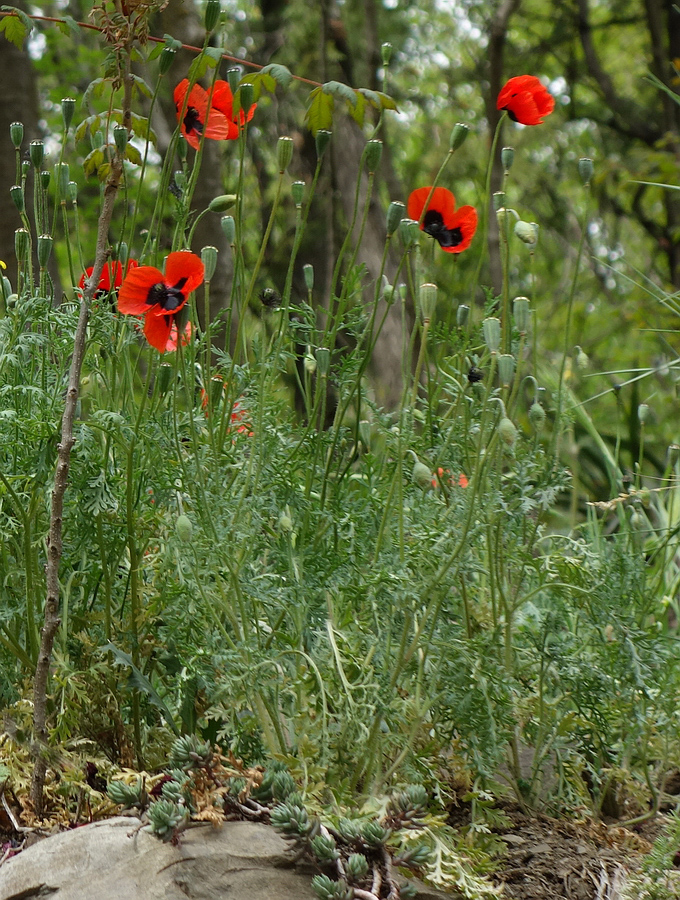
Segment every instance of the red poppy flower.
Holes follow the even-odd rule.
[[[433,192],[431,187],[423,187],[413,191],[409,197],[407,211],[410,218],[420,222],[420,228],[435,239],[446,252],[459,253],[468,248],[477,227],[477,213],[473,206],[465,206],[455,209],[455,198],[451,191],[441,187],[436,187]],[[432,195],[425,211],[425,205],[432,190]]]
[[[439,467],[432,479],[432,487],[437,488],[441,482],[448,481],[449,485],[453,486],[457,485],[462,488],[466,488],[469,483],[467,476],[463,473],[460,473],[456,480],[456,476],[451,474],[450,470],[442,467]]]
[[[196,254],[186,251],[170,253],[166,261],[165,274],[155,267],[141,266],[128,273],[120,289],[118,297],[118,307],[121,314],[144,315],[144,333],[149,343],[162,353],[166,351],[176,315],[187,302],[188,295],[202,283],[204,278],[204,265]]]
[[[178,330],[177,323],[173,321],[168,339],[165,348],[165,352],[176,352],[178,345]],[[187,321],[182,335],[182,345],[183,347],[188,345],[191,339],[192,333],[192,328],[191,321]]]
[[[522,75],[511,78],[500,91],[497,102],[497,109],[506,110],[513,121],[526,125],[534,125],[541,124],[545,116],[549,115],[554,110],[554,99],[536,76]]]
[[[233,114],[233,97],[228,82],[217,80],[210,91],[197,84],[193,85],[188,95],[181,125],[181,132],[196,151],[199,147],[201,134],[210,139],[219,140],[236,139],[239,134],[239,126],[252,119],[256,104],[251,107],[247,118],[241,109],[238,124]],[[174,99],[178,121],[184,105],[189,83],[188,79],[183,79],[174,89]]]
[[[96,297],[107,295],[113,290],[115,293],[120,287],[123,280],[123,271],[121,263],[118,260],[115,264],[110,261],[104,265],[98,286],[93,296]],[[91,277],[94,267],[89,267],[81,277],[79,281],[79,288],[84,289],[86,280]],[[138,267],[138,261],[131,259],[127,261],[126,270],[126,274],[132,269]]]

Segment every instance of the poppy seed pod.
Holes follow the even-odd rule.
[[[461,147],[467,138],[469,133],[469,126],[463,123],[456,123],[452,130],[450,138],[450,150],[454,151]]]
[[[486,317],[482,323],[482,327],[484,340],[488,349],[492,353],[496,353],[500,346],[501,334],[501,323],[499,318],[495,317]]]
[[[228,83],[233,95],[236,93],[241,78],[242,72],[241,68],[237,66],[228,69],[226,74]]]
[[[412,219],[406,218],[401,220],[399,227],[399,233],[402,241],[405,247],[409,248],[418,240],[419,228],[418,222]]]
[[[41,140],[35,140],[30,142],[29,147],[29,154],[31,163],[36,169],[40,169],[44,156],[44,142]]]
[[[233,245],[235,241],[235,219],[231,216],[223,216],[221,219],[221,227],[224,235],[227,241],[230,245]]]
[[[21,168],[22,178],[26,178],[30,172],[31,166],[30,160],[24,159],[21,163]]]
[[[329,144],[332,135],[332,131],[321,129],[318,130],[315,138],[315,142],[317,157],[320,160],[323,156]]]
[[[41,187],[46,191],[49,187],[51,178],[51,174],[48,170],[44,170],[40,172],[40,181]]]
[[[537,243],[538,237],[538,227],[537,223],[530,223],[520,220],[515,223],[514,228],[514,234],[523,242],[528,245],[533,246]]]
[[[494,210],[497,212],[505,207],[505,194],[503,191],[499,191],[493,193],[493,200]]]
[[[498,368],[500,380],[503,387],[508,387],[513,377],[515,370],[515,358],[510,354],[501,354],[498,359]]]
[[[644,426],[648,418],[650,408],[646,403],[642,403],[638,405],[637,413],[639,422],[641,426]]]
[[[366,165],[369,172],[371,174],[375,173],[380,163],[382,154],[383,144],[381,140],[369,140],[365,147],[365,155]]]
[[[187,515],[181,515],[177,517],[175,528],[177,536],[183,543],[187,543],[191,542],[193,531],[193,526],[191,521]]]
[[[233,194],[224,194],[216,197],[211,200],[209,207],[210,210],[217,213],[221,212],[225,212],[233,207],[237,200],[237,195]],[[176,173],[176,181],[177,179],[177,175],[183,175],[183,173]]]
[[[169,70],[176,56],[176,50],[166,45],[161,52],[159,59],[159,75],[164,76]]]
[[[217,263],[218,251],[216,247],[210,245],[202,248],[201,253],[201,260],[204,266],[204,280],[207,282],[211,280],[215,272]]]
[[[517,329],[521,335],[527,334],[529,329],[530,311],[530,302],[528,298],[524,297],[518,297],[513,300],[513,315]]]
[[[218,24],[221,12],[221,7],[220,0],[207,0],[205,8],[204,22],[206,32],[212,32]]]
[[[47,234],[40,234],[37,239],[37,253],[39,265],[41,269],[45,268],[47,265],[51,254],[53,243],[53,239],[51,235]]]
[[[248,82],[239,86],[239,96],[241,108],[245,116],[247,116],[254,102],[254,86]]]
[[[591,158],[581,158],[578,162],[578,172],[584,185],[589,185],[591,181],[594,169],[593,162]]]
[[[515,152],[513,147],[503,147],[501,151],[501,160],[503,168],[506,173],[509,171],[512,166],[514,159],[514,154]]]
[[[15,149],[19,149],[23,141],[24,131],[23,123],[19,122],[14,122],[10,124],[10,138]]]
[[[60,162],[55,167],[58,187],[61,198],[65,199],[68,192],[68,185],[70,178],[70,169],[68,163]]]
[[[61,103],[61,108],[64,130],[68,131],[72,121],[76,104],[75,98],[62,98]]]
[[[292,159],[293,151],[293,142],[292,138],[286,136],[282,136],[278,138],[277,149],[277,161],[280,174],[286,171]]]
[[[389,236],[393,234],[399,226],[400,221],[404,218],[405,212],[405,205],[399,201],[394,201],[389,204],[386,216],[386,227],[387,235]]]
[[[542,406],[536,401],[531,406],[529,410],[528,417],[531,425],[537,433],[542,431],[545,424],[546,414]]]
[[[323,347],[318,347],[315,352],[315,357],[319,373],[322,377],[328,375],[330,364],[330,349]]]
[[[385,42],[381,44],[381,57],[383,66],[388,66],[390,62],[392,54],[393,49],[393,45],[389,42]]]
[[[305,264],[303,267],[303,273],[306,286],[308,291],[312,291],[314,286],[314,267],[310,264]]]
[[[128,142],[128,132],[124,125],[116,125],[113,129],[114,142],[119,153],[124,153]]]
[[[302,204],[304,196],[305,183],[301,181],[295,181],[291,186],[291,195],[296,208],[300,208]]]
[[[464,328],[467,324],[469,319],[470,307],[465,304],[459,304],[456,314],[456,323],[459,328]]]
[[[69,181],[68,186],[68,198],[71,203],[75,204],[77,201],[78,191],[78,187],[76,181]]]
[[[673,468],[680,462],[680,445],[676,443],[673,443],[668,446],[667,453],[667,457],[668,465]]]
[[[437,285],[430,283],[420,285],[419,293],[419,304],[420,310],[423,320],[429,321],[434,313],[436,307],[437,297]]]
[[[19,262],[23,264],[26,260],[28,256],[30,244],[30,237],[29,233],[26,229],[20,228],[15,231],[15,253]]]
[[[513,422],[505,415],[500,421],[498,425],[498,433],[501,439],[507,446],[511,447],[515,444],[517,436],[517,429]]]
[[[23,188],[19,185],[15,185],[10,188],[10,195],[19,213],[24,212],[25,208],[24,193]]]

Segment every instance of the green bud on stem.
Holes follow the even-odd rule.
[[[209,282],[212,278],[215,272],[217,263],[218,251],[216,247],[210,245],[202,248],[201,253],[201,257],[204,267],[204,278],[206,282]]]
[[[23,123],[19,122],[14,122],[10,124],[10,138],[15,149],[20,149],[21,145],[23,141],[24,131]]]
[[[67,97],[69,98],[62,98],[61,102],[61,106],[63,125],[65,131],[68,131],[72,121],[76,104],[75,98]]]
[[[394,201],[389,204],[386,217],[386,225],[387,235],[389,236],[393,234],[399,226],[400,221],[404,218],[405,212],[405,205],[399,201]]]
[[[292,159],[293,151],[293,142],[292,138],[286,136],[282,136],[278,138],[277,149],[277,161],[280,174],[286,171]]]

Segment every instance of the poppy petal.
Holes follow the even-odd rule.
[[[534,125],[542,123],[544,117],[552,112],[554,108],[554,99],[537,77],[527,75],[512,77],[499,92],[497,103],[497,109],[506,109],[513,120],[525,125]]]
[[[141,315],[148,311],[150,305],[148,300],[149,292],[154,285],[165,282],[164,276],[157,268],[149,266],[139,266],[128,272],[119,291],[117,305],[120,313],[135,315]]]
[[[200,258],[195,254],[189,251],[177,251],[169,254],[166,261],[164,282],[170,287],[175,287],[184,279],[181,290],[185,298],[204,281],[204,266]]]
[[[165,352],[172,328],[173,320],[173,315],[160,315],[156,314],[156,309],[153,307],[145,317],[144,324],[144,333],[147,341],[161,353]]]
[[[463,206],[456,212],[448,226],[449,231],[456,232],[456,237],[461,238],[455,245],[447,246],[441,246],[445,252],[456,253],[462,252],[468,248],[476,231],[478,219],[477,213],[475,208],[471,206]]]
[[[432,195],[426,210],[440,213],[444,226],[449,227],[448,222],[455,213],[455,197],[447,188],[436,187],[433,192],[431,185],[414,190],[409,197],[407,211],[409,218],[420,221],[423,216],[427,199],[431,191]]]

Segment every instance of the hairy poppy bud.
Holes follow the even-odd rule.
[[[501,151],[501,160],[503,168],[506,173],[509,171],[512,166],[514,159],[514,154],[515,152],[513,147],[503,147]]]
[[[29,147],[29,154],[32,165],[37,169],[40,169],[44,156],[44,142],[41,140],[35,140],[30,142]]]
[[[510,354],[501,354],[498,359],[498,368],[500,380],[503,387],[507,387],[512,380],[515,370],[515,358]]]
[[[301,181],[297,181],[292,183],[291,190],[291,194],[296,207],[296,208],[300,208],[302,204],[304,196],[305,183]]]
[[[520,220],[515,223],[514,228],[514,232],[517,237],[526,244],[532,246],[536,244],[538,239],[538,227],[537,223],[528,223]]]
[[[413,467],[411,478],[412,482],[424,491],[432,488],[432,483],[433,475],[429,467],[417,460]]]
[[[235,241],[235,219],[231,216],[223,216],[221,219],[221,227],[224,235],[227,241],[230,245],[233,245]]]
[[[314,286],[314,267],[310,264],[305,264],[303,267],[303,273],[306,286],[308,291],[312,291]]]
[[[492,353],[496,353],[500,345],[501,335],[501,321],[496,317],[488,317],[483,320],[482,327],[484,340],[488,349]]]
[[[453,151],[457,150],[466,140],[469,133],[469,126],[463,123],[456,123],[452,130],[450,138],[450,150]]]
[[[228,69],[226,73],[228,83],[233,94],[236,94],[241,77],[242,71],[240,67],[236,66]]]
[[[24,212],[25,208],[24,192],[22,186],[18,185],[15,185],[10,188],[10,195],[19,213]]]
[[[53,242],[52,236],[48,234],[40,234],[37,239],[37,253],[39,265],[41,269],[46,268],[52,250]]]
[[[530,407],[528,415],[530,423],[536,432],[541,432],[545,424],[546,416],[545,411],[541,405],[535,401]]]
[[[209,245],[202,248],[201,253],[201,260],[204,266],[204,279],[207,283],[211,280],[215,272],[217,263],[218,251],[216,247]]]
[[[526,335],[529,329],[530,309],[530,302],[528,298],[524,297],[518,297],[513,300],[513,314],[516,326],[521,335]]]
[[[419,300],[420,310],[423,320],[430,320],[435,311],[437,299],[437,287],[435,284],[427,283],[421,285],[419,291]]]
[[[193,533],[193,526],[191,521],[187,515],[181,515],[177,517],[175,528],[177,536],[183,543],[188,543],[191,541]]]
[[[15,231],[15,253],[19,262],[23,264],[26,260],[28,256],[30,244],[30,237],[29,233],[26,229],[20,228]]]
[[[470,307],[465,304],[459,304],[456,315],[456,323],[459,328],[462,328],[466,326],[469,319]]]
[[[78,191],[78,187],[76,181],[69,181],[68,186],[68,198],[71,203],[75,204],[77,201]]]
[[[76,104],[75,98],[62,98],[61,103],[61,108],[64,130],[68,131],[72,121]]]
[[[124,125],[116,125],[113,129],[114,142],[119,153],[124,153],[128,142],[128,132]]]
[[[172,47],[166,45],[161,52],[159,59],[159,72],[160,76],[164,76],[169,70],[173,63],[176,56],[176,50]]]
[[[206,32],[212,32],[218,24],[221,11],[221,7],[220,0],[207,0],[205,8],[204,22]]]
[[[327,375],[330,367],[330,349],[323,347],[318,347],[315,352],[315,357],[318,368],[319,374],[323,376]]]
[[[646,403],[642,403],[638,405],[638,420],[643,427],[648,418],[649,414],[649,407]]]
[[[315,374],[317,367],[317,362],[314,356],[311,351],[309,346],[305,355],[303,363],[306,372],[311,375]]]
[[[278,519],[278,527],[279,531],[287,534],[292,532],[293,528],[293,524],[292,520],[290,516],[287,512],[282,512]]]
[[[68,192],[68,183],[70,179],[70,169],[68,163],[61,162],[56,164],[55,168],[58,187],[61,198],[65,199]]]
[[[117,252],[117,256],[114,256],[124,269],[127,263],[129,256],[129,248],[127,242],[121,241],[118,245]]]
[[[365,158],[367,167],[370,174],[375,173],[380,163],[382,154],[383,144],[381,140],[369,140],[365,147]]]
[[[498,433],[501,439],[507,446],[512,447],[516,441],[517,435],[517,429],[513,422],[505,415],[500,421],[498,425]]]
[[[395,290],[393,285],[387,283],[383,288],[382,292],[382,296],[385,301],[390,306],[395,298]]]
[[[254,86],[248,82],[239,86],[239,95],[241,108],[246,118],[253,104],[254,98]]]
[[[286,171],[292,159],[293,149],[293,142],[292,138],[286,136],[282,136],[278,138],[277,147],[277,161],[280,174]]]
[[[19,149],[23,141],[24,131],[23,123],[19,122],[14,122],[10,124],[10,138],[15,149]]]
[[[591,158],[581,158],[578,162],[578,172],[584,185],[589,185],[591,181],[594,169],[593,162]]]
[[[577,369],[581,371],[585,371],[589,368],[590,362],[588,355],[584,352],[580,346],[576,345],[574,352],[575,361]]]
[[[331,138],[332,132],[328,130],[321,129],[317,131],[315,139],[317,158],[320,160],[323,156],[327,148]]]
[[[381,57],[383,66],[388,66],[390,62],[392,54],[393,49],[393,45],[389,42],[384,42],[381,46]]]
[[[225,212],[234,206],[237,200],[237,195],[233,194],[223,194],[212,199],[209,205],[209,209],[214,212]],[[184,173],[176,173],[176,180],[177,176]]]
[[[394,201],[389,204],[386,216],[386,230],[388,236],[392,235],[396,230],[405,213],[405,205],[399,201]]]

